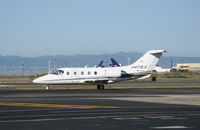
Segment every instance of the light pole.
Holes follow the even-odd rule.
[[[49,60],[48,63],[48,72],[50,75],[51,71],[51,60]]]
[[[130,64],[131,58],[127,58],[128,66]]]
[[[22,75],[24,75],[24,64],[22,64]]]

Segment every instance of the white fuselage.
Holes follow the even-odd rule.
[[[107,83],[111,83],[116,82],[127,79],[133,79],[136,77],[140,76],[140,77],[144,76],[144,70],[140,69],[137,70],[133,68],[132,69],[129,67],[115,67],[97,68],[94,67],[90,68],[61,68],[57,70],[57,72],[43,76],[33,81],[34,82],[44,84],[83,84],[81,83],[90,84],[97,84],[100,82]],[[130,72],[125,74],[130,74],[129,76],[122,76],[125,75],[123,72]],[[136,74],[141,74],[141,71],[143,73],[142,75],[138,75]],[[133,74],[135,75],[131,75],[131,74]],[[145,75],[147,74],[146,72]]]

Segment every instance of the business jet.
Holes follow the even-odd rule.
[[[104,84],[109,84],[118,82],[126,80],[139,79],[144,79],[150,77],[150,76],[159,60],[162,54],[167,51],[161,50],[151,50],[147,52],[140,58],[135,62],[131,64],[126,66],[112,67],[94,67],[74,68],[60,68],[53,72],[33,80],[33,83],[45,84],[47,90],[49,85],[54,85],[83,84],[92,84],[97,85],[97,89],[104,89]]]

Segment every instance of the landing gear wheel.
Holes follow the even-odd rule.
[[[104,89],[104,85],[103,84],[99,84],[98,86],[97,84],[97,89],[102,90]]]
[[[157,80],[156,77],[152,77],[152,81],[156,81]]]
[[[49,90],[49,85],[45,85],[45,90]]]

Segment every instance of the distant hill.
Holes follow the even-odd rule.
[[[104,60],[104,65],[107,66],[111,63],[109,58],[113,58],[116,59],[119,63],[123,65],[127,65],[127,58],[131,58],[131,63],[135,61],[141,56],[143,55],[142,53],[132,52],[117,52],[119,53],[110,54],[90,55],[83,55],[79,54],[75,55],[70,55],[66,56],[64,55],[50,56],[30,57],[10,56],[0,56],[0,73],[1,75],[6,74],[32,74],[43,73],[48,71],[48,61],[51,60],[52,64],[52,68],[69,67],[83,67],[87,65],[88,66],[94,66],[98,64],[101,60]],[[188,62],[193,63],[200,62],[200,57],[171,57],[164,57],[166,56],[162,57],[158,64],[158,65],[163,67],[166,68],[170,68],[171,64],[171,60],[172,60],[174,65],[176,65],[176,63],[182,63],[182,62],[186,63]]]

